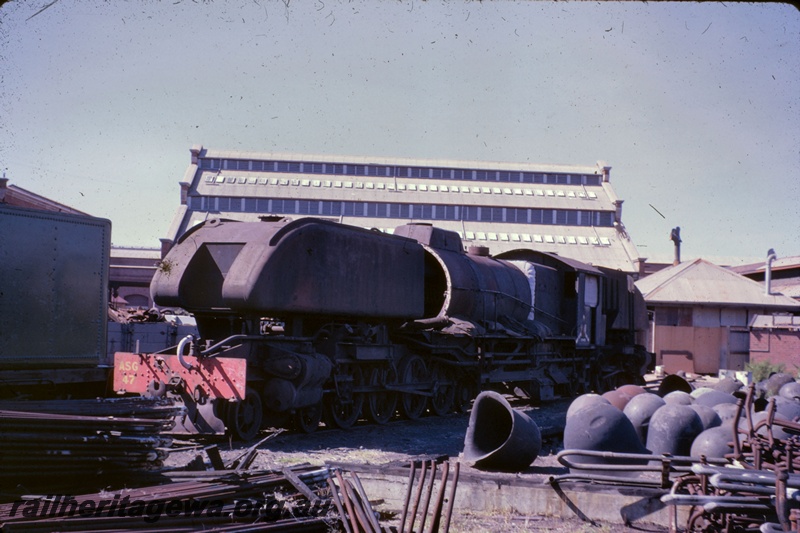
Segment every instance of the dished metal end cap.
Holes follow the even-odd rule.
[[[595,393],[587,393],[579,396],[572,401],[566,413],[566,418],[568,419],[576,412],[593,403],[599,403],[610,404],[607,398]]]
[[[688,455],[694,440],[704,429],[700,416],[688,405],[672,404],[668,403],[656,411],[651,418],[647,438],[647,448],[654,454],[658,455],[668,453],[674,455]]]
[[[563,441],[565,449],[571,449],[628,453],[647,453],[629,419],[618,409],[612,405],[600,402],[596,402],[589,405],[573,414],[566,422]],[[590,462],[588,457],[584,462]]]
[[[660,384],[658,390],[657,394],[662,397],[666,396],[669,393],[675,391],[682,391],[687,393],[691,393],[693,389],[692,385],[687,380],[680,376],[672,374],[665,377]]]
[[[622,411],[631,422],[643,445],[646,444],[647,432],[652,415],[660,408],[665,405],[665,400],[653,393],[647,393],[638,395],[631,399]]]
[[[501,394],[493,391],[484,391],[475,399],[470,416],[469,424],[465,438],[463,456],[466,461],[472,462],[474,467],[481,469],[514,472],[524,470],[535,460],[541,449],[541,433],[537,424],[527,415],[513,408]]]
[[[730,393],[718,390],[711,390],[706,393],[701,395],[695,399],[695,403],[699,405],[704,405],[710,407],[722,403],[728,403],[737,404],[737,398]]]
[[[713,427],[702,432],[694,439],[690,451],[690,456],[695,457],[704,456],[714,458],[721,458],[734,451],[732,444],[734,437],[734,431],[731,424],[727,424],[722,426]]]
[[[780,397],[800,403],[800,384],[796,381],[792,381],[784,384],[779,390],[779,395]]]

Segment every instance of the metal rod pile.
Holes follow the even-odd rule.
[[[765,418],[755,424],[752,417],[755,394],[754,388],[751,384],[745,401],[739,401],[731,438],[734,453],[724,456],[731,462],[725,468],[702,463],[693,465],[692,472],[676,479],[669,494],[662,497],[662,502],[674,506],[685,506],[689,508],[687,531],[752,531],[800,531],[800,491],[800,474],[795,473],[800,465],[800,423],[775,418],[775,399],[770,400]],[[677,530],[676,513],[672,520],[672,530]]]
[[[127,482],[133,481],[137,473],[149,478],[162,467],[172,440],[161,434],[174,426],[174,418],[184,412],[183,408],[165,400],[126,399],[122,400],[85,400],[0,402],[0,423],[3,429],[0,435],[0,497],[28,490],[56,490],[60,485],[80,490],[96,489],[116,479],[123,479]]]
[[[442,463],[439,485],[435,502],[431,508],[430,505],[437,473],[437,464],[435,460],[425,462],[412,462],[410,468],[408,487],[401,518],[399,533],[425,532],[426,523],[430,513],[430,520],[428,532],[435,533],[441,531],[445,533],[449,531],[457,485],[460,471],[460,462],[455,462],[448,498],[445,498],[448,480],[450,476],[450,465],[447,460]],[[414,486],[417,468],[421,468],[416,490]],[[419,511],[420,515],[418,529],[413,528]],[[444,519],[442,523],[443,508],[446,500],[448,506],[444,510]],[[414,498],[412,503],[412,493]]]
[[[341,527],[347,533],[381,533],[383,530],[364,490],[362,483],[354,472],[350,472],[350,480],[346,479],[339,469],[332,471],[338,483],[338,488],[332,477],[328,481],[334,504],[341,518]]]
[[[183,480],[155,486],[75,496],[60,494],[26,496],[14,502],[0,505],[0,529],[5,532],[70,531],[138,532],[195,531],[212,528],[216,531],[327,531],[338,521],[328,488],[330,473],[327,468],[304,466],[278,472],[270,471],[239,472],[234,470],[170,473]]]

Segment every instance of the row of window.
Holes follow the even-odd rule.
[[[273,198],[247,198],[203,196],[190,196],[188,200],[189,206],[192,210],[217,212],[232,211],[268,214],[292,214],[314,216],[339,216],[425,220],[471,221],[553,225],[613,227],[614,212],[603,211],[475,206],[432,204],[414,204],[347,201],[304,200]]]
[[[206,184],[236,184],[290,186],[341,188],[396,191],[458,193],[495,194],[580,198],[597,199],[597,194],[592,191],[572,191],[501,187],[452,185],[442,185],[419,183],[394,183],[329,180],[323,180],[255,177],[211,175],[205,177]]]
[[[247,171],[362,176],[409,178],[420,178],[485,181],[527,183],[600,186],[602,176],[595,174],[577,174],[471,169],[382,165],[371,165],[306,162],[235,159],[200,158],[199,167],[205,170],[243,170]]]
[[[602,246],[610,246],[611,242],[609,238],[605,237],[589,236],[574,236],[529,234],[523,233],[457,231],[462,241],[469,242],[479,241],[498,242],[512,242],[523,243],[585,245]],[[394,228],[378,228],[382,233],[394,234]],[[199,219],[192,224],[200,223]]]
[[[587,236],[573,236],[551,235],[528,234],[496,232],[488,232],[458,231],[459,236],[466,241],[491,241],[514,242],[537,243],[583,245],[588,245],[611,246],[610,239],[605,237]],[[386,233],[393,233],[394,229],[380,229]]]

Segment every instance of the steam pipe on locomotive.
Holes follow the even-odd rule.
[[[181,396],[189,411],[181,426],[187,432],[230,432],[239,439],[252,439],[263,425],[290,425],[312,432],[321,422],[346,429],[362,418],[381,425],[398,413],[409,418],[467,408],[480,389],[509,388],[538,401],[639,381],[648,363],[647,352],[636,341],[647,325],[643,300],[628,275],[533,250],[519,250],[492,257],[480,246],[465,252],[459,234],[426,224],[406,224],[390,235],[314,218],[269,218],[253,223],[214,219],[186,231],[164,259],[150,286],[157,305],[180,307],[195,314],[200,339],[183,339],[175,351],[154,354],[116,353],[113,388],[119,393]]]

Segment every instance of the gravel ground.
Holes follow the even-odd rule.
[[[317,432],[310,434],[287,431],[273,436],[258,448],[258,454],[251,468],[263,469],[278,468],[301,463],[320,465],[328,463],[351,463],[377,465],[406,463],[420,457],[446,457],[457,458],[462,451],[469,418],[468,414],[453,414],[442,417],[428,416],[413,421],[396,419],[384,425],[357,425],[347,430],[320,428]],[[188,441],[176,439],[176,449],[171,452],[166,466],[178,467],[185,465],[201,452],[203,447],[214,444],[219,448],[224,462],[229,463],[258,441],[271,435],[270,430],[265,430],[254,441],[245,443],[219,439],[204,439]],[[544,434],[561,434],[569,401],[558,401],[541,407],[532,408],[521,406],[515,406],[533,418]],[[542,452],[534,464],[545,462],[558,450],[561,438],[545,438]]]
[[[266,430],[250,443],[233,442],[221,438],[198,440],[176,440],[175,449],[170,453],[167,466],[182,467],[198,456],[208,462],[202,447],[217,445],[224,463],[229,464],[262,439],[270,437],[258,447],[258,452],[251,469],[279,469],[289,466],[307,463],[315,465],[333,464],[386,465],[407,465],[411,460],[439,457],[449,458],[451,462],[458,459],[464,448],[464,440],[469,422],[469,413],[441,417],[425,416],[417,420],[393,420],[382,426],[360,423],[348,430],[321,428],[312,435],[289,431],[278,432]],[[558,533],[587,533],[648,531],[661,532],[664,528],[642,526],[626,527],[620,524],[587,523],[578,519],[559,519],[541,516],[519,516],[509,512],[479,513],[465,509],[456,509],[451,526],[452,531],[471,533],[491,531],[515,532],[532,531],[552,531]],[[508,398],[512,405],[530,416],[542,430],[543,444],[539,455],[532,465],[517,476],[557,475],[568,471],[554,458],[562,448],[561,437],[570,400],[553,401],[539,407],[531,407]],[[462,463],[462,472],[476,471],[466,463]],[[696,388],[707,383],[701,381],[693,383]],[[648,376],[651,385],[656,385],[653,376]],[[507,475],[482,472],[483,475]],[[381,495],[369,495],[377,499]]]
[[[383,426],[358,425],[348,430],[322,428],[311,435],[287,431],[272,436],[258,448],[258,453],[251,469],[277,469],[304,463],[319,465],[337,463],[369,465],[404,465],[416,458],[448,457],[451,461],[457,459],[463,450],[465,436],[469,421],[469,414],[453,414],[443,417],[428,416],[415,420],[394,420]],[[617,525],[584,522],[577,518],[568,520],[539,516],[519,516],[509,512],[485,513],[474,512],[467,509],[456,509],[451,526],[451,531],[470,533],[501,531],[513,533],[527,531],[550,531],[558,533],[598,533],[616,531],[644,531]],[[561,433],[570,401],[556,401],[540,407],[514,406],[530,416],[541,429],[544,437],[542,449],[539,456],[528,470],[520,474],[533,476],[566,473],[566,469],[556,461],[555,456],[561,449]],[[216,444],[226,465],[241,456],[248,448],[271,433],[267,430],[251,443],[235,443],[223,439],[196,441],[177,441],[178,448],[170,454],[167,465],[177,467],[185,465],[199,455],[207,462],[202,447]],[[476,471],[467,464],[462,463],[462,472]],[[382,525],[398,525],[391,521]],[[381,498],[378,493],[369,497]]]

